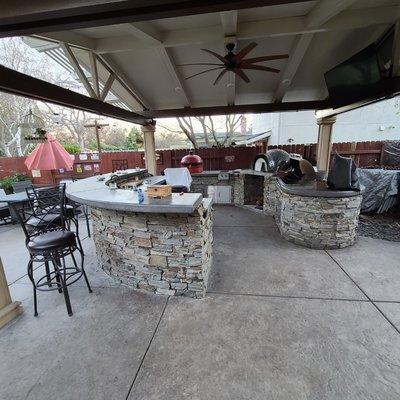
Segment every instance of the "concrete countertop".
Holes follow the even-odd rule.
[[[264,176],[270,177],[274,176],[274,174],[270,172],[256,171],[252,169],[243,169],[238,171],[240,175],[247,175]]]
[[[316,183],[314,182],[307,184],[285,184],[281,179],[277,179],[277,183],[284,193],[286,193],[298,196],[311,197],[337,198],[353,197],[363,194],[359,191],[332,190],[327,188],[323,189],[316,188]]]
[[[192,177],[204,177],[217,176],[221,173],[227,173],[231,175],[247,175],[268,176],[273,176],[273,174],[269,172],[263,172],[255,171],[251,169],[236,169],[234,170],[220,170],[204,171],[200,173],[191,173]]]
[[[211,171],[204,171],[200,173],[191,173],[191,176],[194,177],[206,177],[217,176],[222,172],[232,174],[233,172],[234,171],[222,170],[213,170]]]
[[[66,190],[67,197],[78,203],[94,207],[114,210],[149,213],[193,213],[202,202],[202,195],[198,193],[185,193],[181,195],[178,193],[173,193],[171,197],[158,199],[148,198],[145,192],[144,202],[139,205],[138,198],[138,193],[131,190],[117,189],[111,190],[105,185],[105,181],[113,174],[103,174],[105,180],[99,181],[99,176],[95,176],[77,181],[67,185]],[[165,178],[161,176],[156,176],[149,179],[149,184],[159,184],[164,182]],[[145,189],[148,184],[140,186]],[[126,171],[131,173],[131,170]]]

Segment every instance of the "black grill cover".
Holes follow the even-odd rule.
[[[333,158],[330,170],[328,175],[327,182],[328,187],[333,190],[360,190],[357,172],[357,168],[353,160],[350,158],[343,157],[336,153]]]

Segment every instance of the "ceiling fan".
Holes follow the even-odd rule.
[[[252,51],[258,44],[254,42],[251,42],[237,53],[233,53],[234,48],[236,47],[234,43],[230,43],[226,44],[227,54],[223,56],[213,51],[206,49],[201,49],[217,58],[222,63],[197,63],[181,64],[177,66],[192,66],[196,65],[207,66],[216,66],[206,70],[192,75],[185,78],[186,80],[209,72],[211,71],[222,70],[217,77],[213,84],[217,85],[223,76],[229,71],[234,73],[247,83],[251,82],[250,80],[243,70],[255,70],[275,73],[279,73],[280,69],[255,64],[261,62],[281,59],[285,59],[289,57],[287,54],[277,55],[269,55],[245,59],[246,55]]]

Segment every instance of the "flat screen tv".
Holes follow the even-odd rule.
[[[329,98],[333,107],[336,108],[364,100],[384,96],[385,92],[384,77],[382,76],[375,45],[373,44],[364,49],[342,63],[325,73],[325,80],[329,94]]]

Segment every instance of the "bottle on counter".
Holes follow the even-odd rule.
[[[138,188],[138,200],[139,204],[143,203],[144,199],[144,193],[142,188]]]

